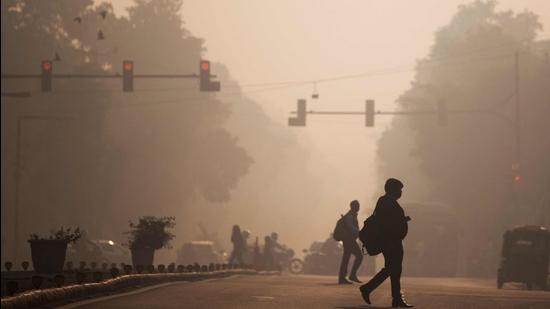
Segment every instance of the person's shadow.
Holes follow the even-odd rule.
[[[358,305],[356,306],[346,306],[334,307],[337,309],[374,309],[388,309],[392,307],[381,307],[369,305]]]

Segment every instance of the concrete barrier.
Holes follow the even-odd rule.
[[[107,294],[111,294],[121,290],[133,287],[139,287],[177,281],[186,281],[201,280],[215,278],[221,278],[233,275],[268,275],[279,274],[279,272],[260,272],[255,270],[245,269],[234,269],[232,270],[225,270],[208,272],[176,273],[133,274],[128,275],[124,275],[97,283],[89,283],[77,285],[70,285],[65,287],[36,290],[25,292],[15,296],[3,298],[1,301],[1,308],[10,309],[31,308],[56,303],[60,303]]]

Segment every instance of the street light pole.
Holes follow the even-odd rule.
[[[516,158],[518,166],[521,167],[521,116],[520,111],[521,113],[520,104],[520,81],[519,74],[520,76],[519,67],[519,54],[517,51],[515,54],[515,63],[514,67],[515,75],[515,110],[516,108],[515,115],[516,147]]]

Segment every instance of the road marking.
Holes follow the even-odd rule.
[[[274,297],[266,296],[252,296],[252,298],[258,301],[268,302],[274,300]]]
[[[171,282],[150,286],[138,289],[133,291],[100,297],[95,298],[87,300],[80,301],[57,307],[59,309],[71,309],[94,303],[100,302],[116,298],[134,295],[146,292],[152,290],[168,286],[180,284],[201,283],[212,281],[239,277],[241,275],[234,275],[226,277],[218,278],[214,278],[195,281],[187,281]]]

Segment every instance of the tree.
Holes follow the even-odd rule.
[[[112,80],[89,81],[55,80],[53,93],[43,95],[37,90],[35,81],[3,81],[3,88],[31,90],[34,97],[23,102],[2,99],[2,155],[8,155],[9,169],[2,168],[3,190],[14,192],[13,176],[15,172],[15,145],[21,144],[20,174],[21,186],[19,238],[23,239],[29,228],[46,229],[52,224],[78,224],[95,237],[116,239],[128,217],[151,214],[174,216],[200,198],[220,202],[228,201],[238,180],[245,175],[252,160],[236,138],[222,127],[231,109],[214,94],[200,94],[195,81],[137,81],[134,94],[123,94],[118,83]],[[128,18],[112,15],[112,7],[105,3],[95,6],[92,0],[34,2],[9,0],[2,2],[2,55],[3,71],[11,73],[37,72],[41,60],[52,59],[57,52],[62,60],[54,62],[54,72],[80,73],[119,72],[122,60],[133,59],[138,73],[169,73],[196,72],[204,49],[202,39],[192,36],[184,27],[180,11],[182,0],[137,1],[129,10]],[[68,118],[68,121],[28,121],[21,132],[21,140],[16,141],[18,118],[29,113]],[[14,227],[3,224],[12,221],[14,197],[2,199],[3,231],[13,231]],[[101,17],[102,10],[107,12],[106,18]],[[98,40],[99,30],[105,36]]]
[[[399,98],[399,110],[406,111],[436,109],[437,102],[442,100],[447,104],[449,111],[471,109],[488,111],[474,114],[450,114],[447,127],[437,128],[436,116],[431,122],[423,118],[394,118],[393,125],[380,141],[379,148],[382,175],[398,175],[402,172],[412,179],[424,179],[422,183],[411,183],[408,190],[415,191],[415,187],[427,186],[433,189],[422,194],[423,198],[442,201],[454,207],[464,231],[461,248],[468,265],[463,265],[468,275],[494,275],[503,231],[510,226],[527,223],[540,224],[541,204],[537,202],[550,185],[548,170],[550,166],[550,140],[538,138],[550,134],[550,125],[547,119],[550,94],[547,85],[549,81],[542,43],[535,41],[536,34],[542,27],[535,14],[527,11],[516,14],[510,11],[497,12],[495,1],[477,1],[460,7],[450,23],[437,31],[430,55],[419,61],[412,86]],[[514,54],[519,53],[520,69],[519,74],[520,86],[522,153],[521,167],[522,183],[514,183],[512,166],[516,163],[514,137]],[[406,171],[401,161],[419,165],[417,172]],[[404,140],[408,134],[413,142],[406,149],[397,141]]]

